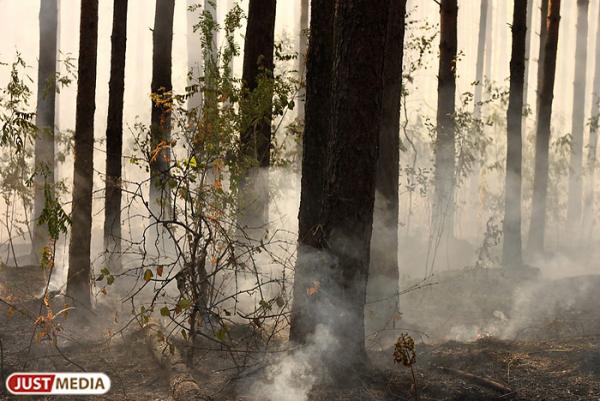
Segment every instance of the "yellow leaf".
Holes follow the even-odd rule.
[[[152,279],[153,275],[152,271],[148,269],[145,272],[143,277],[146,282],[150,281]]]

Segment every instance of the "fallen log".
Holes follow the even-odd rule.
[[[154,324],[150,324],[145,327],[145,336],[146,342],[156,360],[168,373],[169,390],[171,395],[175,401],[212,401],[211,397],[202,390],[186,364],[185,359],[177,348],[173,346],[169,347],[167,343],[161,339],[161,330],[159,325]]]
[[[480,376],[467,372],[458,369],[439,366],[434,366],[434,368],[446,373],[452,374],[463,378],[471,381],[476,384],[505,394],[512,393],[513,391],[511,388],[499,382],[492,379]]]

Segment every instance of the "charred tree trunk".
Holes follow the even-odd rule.
[[[536,115],[539,115],[540,103],[541,95],[540,97],[541,90],[543,86],[544,80],[544,62],[545,58],[546,44],[548,33],[548,21],[547,17],[549,12],[548,4],[549,6],[549,0],[541,0],[541,5],[540,10],[541,14],[540,23],[540,43],[538,57],[537,82]],[[537,126],[537,120],[536,122],[536,128]]]
[[[588,18],[589,0],[577,0],[577,6],[578,14],[577,23],[575,67],[572,120],[571,136],[572,135],[568,194],[567,221],[569,236],[574,245],[582,238],[578,233],[581,224],[582,202],[582,191],[583,143],[585,119],[586,76],[587,56]]]
[[[522,248],[521,225],[522,218],[521,205],[522,181],[522,124],[525,72],[526,41],[528,0],[515,0],[512,29],[512,53],[510,65],[510,91],[507,118],[507,153],[505,187],[505,209],[503,225],[504,240],[503,245],[503,263],[505,267],[517,268],[522,266]]]
[[[528,94],[529,90],[529,72],[531,57],[531,40],[533,33],[532,25],[533,19],[533,7],[535,0],[528,0],[527,11],[527,28],[525,50],[525,66],[523,94],[523,101],[524,107],[528,107],[529,98]],[[523,113],[522,131],[527,132],[527,115]]]
[[[72,225],[69,249],[69,266],[67,282],[67,295],[79,305],[86,307],[90,305],[90,287],[91,265],[90,256],[92,216],[93,160],[95,98],[96,82],[98,26],[98,0],[81,0],[79,55],[78,64],[78,87],[76,105],[76,123],[74,141],[74,172],[72,210],[71,215]]]
[[[481,104],[484,81],[484,56],[486,52],[486,39],[488,27],[487,27],[489,4],[489,0],[481,0],[480,13],[478,42],[476,68],[476,79],[477,85],[474,92],[474,116],[479,119],[481,115]]]
[[[398,237],[400,155],[400,107],[402,91],[402,76],[406,5],[406,0],[396,0],[391,3],[388,18],[385,51],[382,114],[379,136],[379,145],[376,178],[376,190],[373,229],[371,245],[371,259],[367,297],[368,306],[367,321],[367,334],[392,327],[398,314],[399,298]]]
[[[300,26],[298,56],[298,69],[299,79],[305,84],[301,86],[298,95],[299,100],[298,111],[298,118],[300,121],[304,121],[305,115],[306,88],[305,86],[306,68],[306,60],[308,44],[308,36],[309,12],[309,0],[301,0],[300,5]]]
[[[106,184],[105,207],[104,238],[104,246],[108,254],[109,266],[116,271],[121,271],[121,200],[122,196],[121,189],[123,134],[123,106],[125,75],[126,45],[128,0],[115,0],[114,5],[111,44],[111,72],[109,84],[109,99],[106,136]]]
[[[584,234],[585,238],[592,238],[592,234],[594,221],[594,206],[595,176],[597,165],[597,159],[596,159],[598,143],[598,133],[600,118],[600,40],[596,39],[595,60],[595,68],[593,86],[592,104],[590,116],[590,128],[587,161],[588,169],[589,173],[588,182],[584,199],[584,209],[583,213],[584,223]],[[600,10],[599,8],[597,31],[596,37],[600,39]]]
[[[54,169],[55,153],[54,136],[55,126],[56,84],[58,9],[56,0],[41,1],[39,18],[40,34],[36,123],[38,129],[35,144],[35,165],[36,173],[34,185],[35,191],[34,197],[32,259],[35,264],[40,262],[43,249],[47,244],[49,239],[48,227],[44,224],[39,224],[39,219],[46,204],[46,188],[50,190],[50,197],[54,194],[55,173]]]
[[[559,32],[560,12],[560,0],[549,0],[548,9],[548,31],[545,46],[543,65],[543,84],[540,89],[538,102],[539,106],[537,118],[536,146],[535,157],[534,182],[531,221],[529,235],[529,248],[532,253],[537,254],[543,252],[546,220],[546,206],[548,185],[549,153],[549,144],[551,132],[552,102],[553,103],[556,66],[556,58]]]
[[[260,111],[241,110],[246,113],[245,122],[246,126],[241,134],[241,147],[242,155],[253,165],[242,177],[240,193],[240,226],[250,230],[262,230],[266,228],[268,221],[269,191],[267,174],[270,164],[271,142],[272,99],[273,86],[265,89],[271,94],[265,97],[264,104],[260,104]],[[274,59],[274,38],[276,7],[276,0],[250,0],[244,49],[243,72],[242,78],[245,90],[250,94],[259,88],[259,82],[269,86],[268,81],[273,79]]]
[[[434,178],[435,192],[432,223],[434,231],[446,239],[453,237],[455,204],[454,197],[456,179],[455,174],[455,123],[454,119],[455,107],[457,39],[457,15],[458,11],[457,0],[440,0],[440,53],[438,79],[437,126],[437,136],[435,144],[435,174]]]
[[[167,183],[169,176],[171,129],[171,110],[161,102],[152,101],[151,118],[151,140],[152,158],[150,164],[150,174],[151,178],[150,193],[151,210],[156,218],[168,218],[171,213],[169,190]],[[173,24],[175,0],[158,0],[156,3],[153,36],[153,50],[151,91],[153,96],[157,96],[164,100],[172,97],[172,82],[171,78],[172,66],[172,50]]]
[[[306,87],[306,110],[303,140],[303,148],[300,207],[299,212],[299,233],[298,256],[295,273],[293,294],[294,302],[291,317],[290,340],[302,344],[314,331],[318,320],[320,292],[311,294],[308,288],[314,288],[319,279],[320,265],[318,254],[321,219],[321,208],[324,197],[324,179],[327,162],[327,146],[330,120],[333,61],[334,52],[333,31],[335,11],[335,0],[311,0],[310,37],[307,58]]]

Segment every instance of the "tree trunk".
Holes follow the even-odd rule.
[[[559,32],[560,12],[560,0],[549,0],[548,29],[545,45],[543,65],[543,80],[538,99],[539,106],[537,120],[536,145],[531,224],[529,234],[529,249],[534,254],[543,253],[546,217],[546,205],[548,184],[549,154],[549,144],[551,132],[552,105],[554,94],[554,86],[556,67],[556,58]]]
[[[585,119],[586,78],[587,56],[588,16],[589,0],[577,0],[577,8],[578,12],[577,23],[575,67],[573,100],[572,123],[571,133],[572,137],[571,146],[569,183],[568,190],[567,222],[569,237],[574,246],[581,238],[580,232],[582,205],[582,188],[583,142]]]
[[[522,250],[521,223],[522,219],[521,204],[522,182],[522,124],[525,72],[526,41],[528,0],[515,0],[512,28],[512,53],[510,65],[510,90],[507,117],[507,153],[505,187],[505,209],[503,225],[504,240],[503,245],[503,266],[517,268],[522,266]]]
[[[98,0],[81,0],[79,55],[78,64],[78,87],[76,103],[76,122],[74,140],[74,165],[73,194],[71,218],[71,233],[69,249],[69,266],[67,282],[67,295],[79,305],[86,307],[90,306],[90,279],[91,271],[90,256],[92,217],[93,161],[95,100],[97,55],[98,23]]]
[[[476,68],[476,79],[477,85],[474,92],[474,114],[475,118],[480,118],[481,114],[481,104],[484,81],[483,72],[484,74],[484,56],[486,52],[485,46],[486,46],[487,27],[489,4],[489,0],[481,0],[480,13],[478,42]]]
[[[207,42],[208,47],[203,50],[205,88],[205,93],[204,100],[206,104],[202,106],[211,114],[216,113],[218,108],[218,103],[216,87],[219,73],[218,46],[218,29],[213,29],[208,33]],[[218,21],[217,4],[215,0],[205,0],[204,5],[204,9],[205,15],[210,15],[215,27]]]
[[[202,50],[199,32],[194,32],[194,26],[200,22],[198,11],[192,12],[188,10],[186,13],[187,31],[186,35],[187,45],[187,64],[189,73],[187,83],[190,86],[198,84],[198,79],[202,74]],[[188,109],[191,110],[195,109],[198,110],[202,104],[202,94],[200,90],[188,99]],[[197,4],[197,0],[187,0],[187,8],[191,7]]]
[[[456,77],[457,35],[457,15],[458,11],[457,0],[441,0],[440,7],[440,53],[438,79],[437,126],[437,136],[435,144],[435,193],[433,209],[433,229],[441,234],[446,239],[453,237],[454,215],[455,208],[454,197],[456,179],[455,174],[455,123],[454,119],[455,107]]]
[[[246,126],[241,134],[241,148],[242,154],[250,162],[254,164],[242,177],[240,193],[240,226],[250,230],[256,229],[261,230],[266,228],[268,221],[269,191],[267,174],[270,163],[271,140],[272,100],[272,88],[271,86],[269,100],[260,105],[261,112],[246,110]],[[243,72],[242,80],[248,94],[258,89],[260,79],[272,79],[274,66],[274,38],[276,7],[276,0],[250,0],[244,49]]]
[[[117,272],[121,270],[121,187],[123,131],[123,105],[126,51],[127,18],[128,0],[115,0],[114,5],[111,44],[111,72],[109,84],[109,99],[106,136],[106,186],[105,205],[104,244],[105,250],[109,253],[108,258],[110,267]]]
[[[303,148],[300,207],[299,212],[299,234],[298,257],[295,271],[293,297],[294,301],[291,317],[290,340],[301,344],[314,332],[318,319],[318,302],[321,293],[309,294],[308,289],[314,287],[319,278],[319,263],[315,258],[319,242],[321,219],[321,208],[324,197],[324,177],[327,164],[327,148],[330,119],[333,64],[334,51],[333,32],[335,9],[335,0],[311,0],[310,38],[307,56],[305,121],[303,139]]]
[[[400,107],[402,91],[403,49],[405,28],[406,0],[396,0],[391,3],[388,18],[385,51],[382,115],[379,137],[379,144],[376,177],[376,190],[373,229],[371,245],[371,260],[367,293],[367,335],[393,326],[398,313],[399,297],[398,237],[400,154]]]
[[[38,130],[35,142],[35,162],[36,174],[34,184],[35,192],[34,197],[32,259],[35,264],[39,263],[43,249],[47,244],[49,239],[48,227],[44,224],[39,224],[38,220],[44,208],[46,199],[45,192],[46,185],[50,189],[50,193],[54,193],[55,174],[54,170],[55,150],[54,140],[55,120],[56,89],[57,43],[58,9],[56,0],[41,1],[39,18],[40,34],[36,123]]]
[[[171,112],[169,108],[164,106],[163,102],[158,103],[153,100],[151,118],[151,148],[154,155],[150,163],[150,174],[151,178],[150,193],[151,210],[155,217],[164,219],[171,215],[170,197],[167,183],[169,175],[171,124]],[[172,60],[173,21],[174,15],[175,0],[157,0],[156,3],[153,36],[153,50],[151,91],[153,95],[169,98],[172,93],[172,82],[171,78]]]
[[[299,101],[298,108],[298,119],[303,122],[305,118],[305,112],[306,90],[305,83],[306,73],[306,60],[308,44],[308,38],[309,10],[309,0],[300,0],[300,31],[299,36],[298,59],[298,72],[299,78],[304,84],[300,86],[298,97]]]
[[[592,104],[590,116],[590,128],[588,149],[587,160],[589,175],[588,183],[584,200],[584,208],[583,215],[584,227],[583,234],[585,238],[592,238],[593,231],[594,217],[593,211],[594,207],[595,173],[597,166],[597,162],[596,158],[598,141],[598,132],[600,117],[600,39],[600,8],[599,10],[596,40],[595,59],[595,68],[593,85]]]
[[[524,107],[528,107],[529,95],[528,97],[529,85],[529,72],[531,57],[531,40],[533,33],[533,7],[535,0],[528,0],[527,9],[527,28],[525,50],[525,66],[523,96],[523,101]],[[527,116],[524,112],[522,119],[523,119],[522,127],[522,131],[527,132]]]
[[[540,43],[538,57],[537,82],[536,115],[539,115],[540,103],[541,98],[540,93],[543,86],[544,78],[544,63],[546,47],[545,45],[547,40],[548,32],[548,21],[547,17],[549,12],[548,4],[549,6],[549,0],[541,0],[541,5],[540,10],[541,14],[540,23]],[[536,128],[537,126],[537,120],[536,122]]]

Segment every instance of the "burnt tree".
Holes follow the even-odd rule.
[[[71,232],[69,248],[69,267],[67,281],[67,296],[80,305],[87,307],[91,304],[90,291],[91,264],[90,257],[92,217],[93,161],[95,100],[96,82],[98,25],[98,0],[81,0],[81,7],[76,110],[76,119],[74,141],[74,170],[71,221]]]
[[[512,52],[510,66],[510,89],[507,116],[507,152],[505,186],[505,202],[503,228],[503,264],[507,267],[522,267],[522,239],[521,235],[522,215],[521,203],[522,183],[522,132],[525,70],[527,19],[528,0],[515,0],[514,5],[512,29]]]
[[[54,169],[55,155],[54,134],[55,130],[56,96],[57,35],[58,23],[58,9],[57,0],[41,1],[39,17],[39,23],[40,31],[37,98],[36,115],[37,135],[35,139],[34,161],[36,173],[34,181],[34,199],[32,241],[32,263],[40,263],[43,248],[47,245],[49,238],[48,226],[44,224],[39,224],[39,220],[46,203],[46,191],[51,198],[54,193],[55,174]]]
[[[543,82],[539,91],[535,153],[535,161],[533,190],[532,211],[528,242],[529,250],[535,254],[543,253],[545,231],[549,165],[549,144],[551,133],[551,122],[556,66],[556,58],[559,32],[560,12],[560,0],[549,0],[548,7],[548,30],[545,45],[543,67]]]
[[[481,0],[480,11],[479,28],[476,67],[476,79],[477,85],[474,91],[474,114],[477,119],[481,116],[481,103],[483,87],[484,61],[485,61],[484,56],[486,53],[486,39],[488,27],[487,24],[488,20],[489,0]]]
[[[110,267],[116,270],[121,270],[120,254],[121,250],[121,184],[123,137],[123,105],[125,76],[127,20],[128,0],[114,0],[113,19],[111,42],[111,68],[109,86],[109,98],[106,135],[106,181],[105,202],[104,247],[109,254],[108,259]]]

